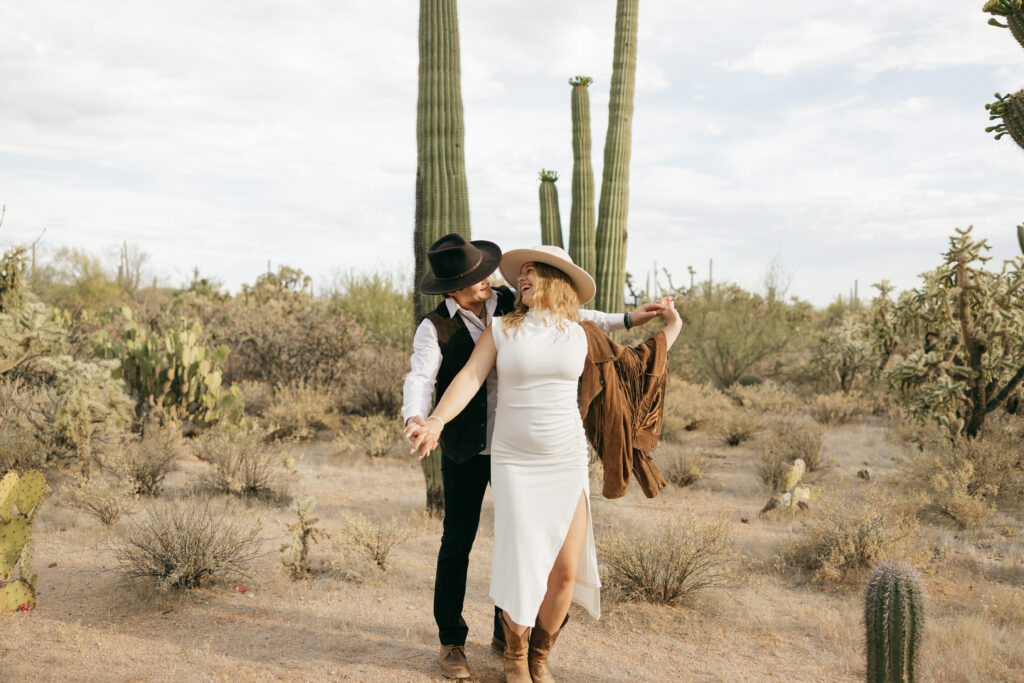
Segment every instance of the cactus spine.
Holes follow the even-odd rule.
[[[618,0],[617,7],[612,78],[610,90],[608,125],[604,151],[604,164],[596,234],[597,265],[596,270],[597,292],[595,308],[609,312],[621,311],[624,305],[624,287],[629,189],[629,167],[631,152],[631,134],[635,89],[638,0]]]
[[[554,183],[559,179],[556,171],[542,169],[539,174],[540,183],[539,192],[541,231],[541,238],[542,244],[556,246],[563,249],[562,231],[557,189]]]
[[[586,76],[577,76],[569,80],[571,87],[572,148],[573,152],[572,201],[570,219],[569,253],[574,262],[593,276],[596,272],[594,174],[591,157],[591,137],[589,87],[593,80]],[[588,306],[593,306],[593,301]]]
[[[913,682],[915,678],[916,663],[923,630],[923,589],[917,572],[909,565],[896,561],[886,561],[877,565],[871,572],[865,594],[865,618],[867,654],[867,679],[869,683]]]
[[[31,471],[21,476],[14,472],[7,473],[0,482],[0,612],[18,610],[23,605],[30,609],[36,605],[36,575],[31,572],[34,547],[31,541],[31,524],[48,489],[43,475],[37,471]],[[14,569],[18,569],[18,577],[14,578]]]
[[[419,29],[419,59],[417,115],[417,152],[414,236],[414,324],[439,303],[440,296],[420,294],[418,287],[428,267],[425,253],[430,245],[445,234],[456,232],[469,241],[471,235],[464,153],[464,127],[460,75],[460,52],[456,0],[420,0]],[[439,515],[443,510],[443,491],[440,465],[441,455],[439,449],[421,461],[426,482],[428,512]]]

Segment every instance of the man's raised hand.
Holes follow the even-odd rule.
[[[632,327],[641,326],[645,324],[656,317],[661,316],[666,307],[665,299],[659,301],[644,304],[639,306],[630,312],[630,324]]]

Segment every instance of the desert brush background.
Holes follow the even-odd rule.
[[[400,400],[411,345],[412,287],[397,273],[349,273],[316,287],[298,268],[278,267],[232,295],[200,273],[178,287],[147,282],[145,251],[125,244],[109,258],[67,248],[10,248],[0,271],[0,472],[42,470],[49,488],[31,525],[36,593],[33,605],[0,614],[5,634],[0,645],[5,680],[437,680],[437,640],[431,610],[434,563],[442,524],[426,507],[424,472],[401,439]],[[893,557],[910,563],[923,578],[925,615],[918,670],[921,681],[1020,680],[1024,664],[1024,546],[1021,539],[1024,427],[1016,390],[984,416],[982,428],[969,439],[971,385],[955,312],[946,320],[921,313],[923,297],[956,302],[963,291],[944,283],[942,272],[970,266],[980,299],[967,302],[994,364],[984,374],[998,390],[1020,368],[1020,299],[997,296],[1022,259],[999,271],[971,257],[980,238],[961,230],[918,289],[897,294],[882,283],[870,301],[844,296],[823,311],[784,295],[784,274],[774,272],[759,293],[709,281],[672,290],[686,323],[671,356],[663,435],[655,457],[670,484],[656,499],[645,499],[636,485],[619,501],[600,497],[601,463],[593,463],[593,509],[604,588],[600,622],[575,609],[552,662],[562,680],[856,680],[865,678],[864,583],[875,563]],[[467,604],[469,662],[480,680],[501,680],[501,660],[489,649],[491,604],[487,596],[493,531],[489,497],[471,560]],[[618,335],[623,343],[641,340],[658,329],[656,323]],[[792,482],[797,457],[804,474]]]

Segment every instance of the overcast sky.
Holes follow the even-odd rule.
[[[0,244],[30,241],[45,227],[44,243],[109,252],[124,239],[150,253],[154,272],[169,284],[182,284],[194,266],[236,288],[264,271],[268,262],[298,266],[323,282],[338,270],[412,269],[418,3],[413,0],[322,0],[202,2],[0,0],[0,202],[7,205]],[[1006,30],[987,26],[981,0],[873,0],[712,3],[641,0],[631,178],[627,267],[642,284],[656,263],[684,283],[691,264],[703,279],[713,258],[715,277],[755,287],[773,259],[792,277],[791,293],[823,306],[859,281],[861,294],[882,277],[909,288],[919,272],[937,265],[953,227],[971,224],[992,243],[996,260],[1017,255],[1014,226],[1024,220],[1024,152],[985,133],[988,100],[1024,85],[1024,53]],[[511,249],[539,243],[538,170],[557,169],[564,231],[568,234],[572,166],[569,76],[591,75],[593,152],[598,189],[605,134],[615,12],[615,0],[492,0],[459,3],[468,173],[473,236]]]

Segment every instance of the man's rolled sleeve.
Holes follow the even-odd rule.
[[[403,386],[403,400],[402,415],[403,423],[415,416],[426,418],[432,407],[434,389],[442,358],[436,328],[430,321],[425,319],[419,325],[413,338],[413,352],[410,359],[411,370],[406,377]]]
[[[602,331],[607,332],[614,330],[625,329],[625,324],[624,313],[607,313],[590,309],[580,309],[580,321],[587,320],[595,323]]]

